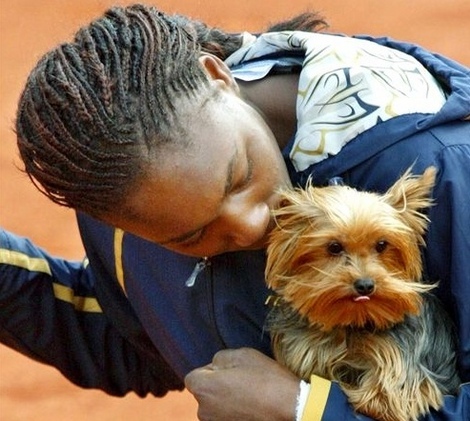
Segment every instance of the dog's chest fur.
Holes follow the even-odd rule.
[[[455,367],[455,344],[453,335],[448,335],[452,325],[435,298],[429,295],[425,300],[420,316],[407,317],[404,322],[384,331],[375,331],[370,328],[337,328],[325,333],[318,327],[312,326],[286,303],[281,301],[270,313],[268,323],[272,337],[273,349],[276,359],[307,382],[313,374],[336,381],[347,387],[356,388],[368,378],[381,382],[381,371],[386,370],[391,382],[404,382],[406,378],[400,379],[404,372],[423,371],[420,376],[433,378],[441,391],[449,393],[454,392],[458,386],[459,382]],[[432,330],[436,335],[433,341]]]
[[[277,360],[289,367],[296,374],[307,382],[312,374],[350,384],[354,384],[361,374],[373,369],[373,363],[365,355],[371,346],[371,341],[377,342],[376,335],[367,330],[337,329],[326,333],[317,328],[308,325],[307,321],[302,318],[289,307],[280,304],[278,308],[274,309],[270,316],[270,327],[273,339],[273,350]]]

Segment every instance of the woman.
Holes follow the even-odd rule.
[[[437,292],[455,320],[460,338],[459,367],[463,382],[469,380],[468,293],[468,200],[463,187],[469,171],[469,69],[410,45],[386,39],[372,40],[311,33],[324,27],[323,21],[310,13],[276,26],[264,35],[226,34],[179,16],[168,16],[150,7],[115,8],[79,31],[74,42],[61,45],[44,56],[32,72],[20,101],[17,120],[18,144],[28,175],[51,200],[76,209],[88,260],[80,266],[49,257],[26,240],[5,232],[1,236],[2,258],[1,341],[41,361],[54,365],[75,383],[120,395],[132,390],[141,395],[151,392],[159,396],[185,384],[198,400],[200,419],[293,420],[300,381],[270,359],[269,336],[262,330],[265,318],[264,249],[271,226],[270,210],[278,205],[277,188],[304,184],[310,176],[320,186],[336,175],[355,187],[383,191],[411,165],[416,173],[433,164],[440,170],[425,254],[427,278],[442,281]],[[322,419],[356,419],[338,385],[327,382],[310,388]],[[458,397],[449,397],[440,413],[429,414],[426,419],[462,419],[468,400],[468,386],[462,386]],[[304,405],[297,406],[299,420]],[[303,420],[313,415],[306,410]]]

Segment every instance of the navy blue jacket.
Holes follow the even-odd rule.
[[[183,377],[191,370],[210,362],[215,352],[227,348],[252,347],[270,355],[270,340],[263,327],[268,309],[263,303],[269,293],[264,284],[264,251],[229,253],[211,258],[210,264],[199,274],[193,287],[184,285],[199,260],[176,254],[132,235],[105,225],[79,213],[78,221],[87,256],[85,262],[69,262],[50,256],[26,240],[4,231],[0,232],[0,338],[2,342],[35,359],[54,366],[75,383],[84,387],[100,388],[111,394],[120,395],[133,391],[140,395],[151,393],[160,396],[170,390],[183,388]],[[460,341],[458,353],[459,371],[463,382],[470,381],[470,197],[468,186],[470,175],[470,69],[413,45],[382,38],[373,41],[414,55],[446,88],[449,97],[441,111],[434,115],[415,114],[396,117],[369,129],[347,144],[338,155],[329,158],[300,173],[288,166],[293,183],[303,185],[312,173],[317,184],[327,183],[331,177],[341,176],[347,184],[361,189],[384,191],[411,165],[418,174],[431,164],[438,168],[437,182],[433,194],[437,204],[430,211],[431,223],[426,237],[427,247],[424,251],[426,276],[432,281],[441,281],[436,292],[455,321]],[[426,416],[422,420],[463,420],[470,415],[470,387],[468,383],[461,386],[459,395],[446,397],[444,409]],[[339,386],[332,383],[323,414],[323,421],[365,419],[354,414]]]

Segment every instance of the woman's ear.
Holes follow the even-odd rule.
[[[215,56],[211,54],[204,53],[199,57],[199,61],[202,67],[210,79],[220,84],[237,92],[239,92],[239,88],[228,67],[222,60]]]

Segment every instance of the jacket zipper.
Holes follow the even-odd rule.
[[[210,261],[208,257],[204,257],[199,261],[196,264],[192,272],[188,278],[185,283],[186,287],[193,287],[199,274],[207,267],[210,265]]]

